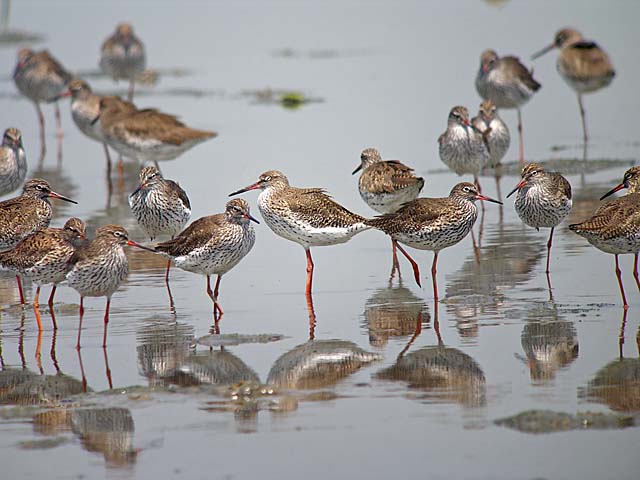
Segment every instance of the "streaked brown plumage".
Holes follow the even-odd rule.
[[[57,101],[64,92],[72,76],[47,50],[36,52],[27,48],[18,50],[18,61],[13,74],[14,81],[19,91],[34,103],[39,118],[41,142],[41,157],[43,159],[46,151],[44,117],[39,104],[43,102],[48,103],[54,102],[59,142],[61,142],[62,132],[59,107]]]
[[[601,200],[624,188],[628,188],[629,192],[624,196],[609,202],[599,207],[592,217],[578,224],[569,225],[570,229],[581,236],[598,249],[615,256],[616,274],[623,302],[624,308],[628,308],[619,266],[618,255],[623,254],[634,254],[634,275],[637,285],[640,291],[640,279],[638,275],[638,252],[640,252],[640,167],[633,167],[626,172],[622,183],[603,195]]]
[[[366,224],[382,230],[395,240],[414,248],[434,251],[434,261],[432,267],[432,277],[434,296],[437,302],[438,296],[436,277],[436,266],[439,251],[456,244],[464,238],[471,230],[477,218],[476,200],[486,200],[500,204],[502,203],[479,193],[476,186],[470,183],[462,182],[453,187],[448,197],[440,198],[419,198],[404,205],[397,212],[380,216],[366,222]],[[405,254],[412,264],[416,281],[420,283],[418,266],[409,256]]]
[[[230,194],[230,196],[256,189],[262,190],[258,198],[258,206],[265,221],[272,231],[278,235],[301,245],[305,249],[307,260],[307,272],[306,295],[311,296],[313,272],[314,267],[310,252],[310,247],[333,245],[346,242],[357,233],[370,228],[365,223],[365,218],[351,212],[333,200],[322,188],[301,188],[291,187],[287,178],[282,172],[271,170],[261,174],[257,182]]]
[[[69,262],[71,267],[66,276],[69,286],[75,289],[80,295],[80,321],[76,348],[80,349],[80,339],[84,310],[83,303],[84,297],[107,297],[104,319],[103,347],[106,347],[107,329],[109,318],[109,310],[111,297],[124,279],[128,276],[129,270],[128,260],[123,248],[125,245],[134,246],[150,250],[129,239],[127,231],[123,227],[116,225],[106,225],[99,228],[96,232],[96,236],[92,241],[77,248]]]
[[[22,239],[13,249],[0,253],[0,265],[13,271],[18,275],[28,278],[38,285],[33,304],[35,310],[37,311],[39,304],[39,294],[42,285],[52,283],[53,287],[48,301],[49,309],[53,311],[53,301],[58,282],[63,282],[70,267],[69,261],[74,254],[79,242],[85,235],[85,222],[72,216],[62,228],[43,228]],[[39,329],[41,330],[40,316],[36,313]],[[54,329],[57,327],[54,316]]]
[[[557,60],[557,70],[568,85],[576,92],[580,109],[583,131],[583,138],[585,143],[589,140],[586,125],[585,112],[582,100],[582,94],[596,91],[609,85],[615,76],[615,71],[607,53],[594,42],[585,40],[580,32],[572,28],[564,28],[556,32],[553,43],[533,55],[533,59],[537,58],[554,48],[560,48],[560,54]]]
[[[210,131],[197,130],[188,127],[174,116],[154,109],[132,110],[128,108],[123,109],[113,98],[102,98],[100,102],[100,122],[105,139],[109,145],[124,156],[141,161],[147,161],[156,162],[166,160],[173,160],[190,148],[208,139],[216,137],[217,133]]]

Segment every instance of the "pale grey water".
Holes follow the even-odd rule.
[[[258,226],[256,248],[222,281],[222,334],[282,334],[282,341],[225,347],[224,355],[201,346],[193,356],[190,340],[209,333],[212,311],[203,278],[174,269],[171,282],[177,314],[169,313],[162,261],[132,251],[133,274],[113,299],[107,354],[116,394],[72,398],[102,408],[94,414],[76,410],[61,430],[44,430],[32,421],[33,412],[4,407],[0,424],[0,461],[7,478],[133,477],[238,478],[373,478],[406,477],[457,478],[638,478],[638,428],[529,434],[495,425],[494,420],[532,409],[571,413],[588,411],[638,415],[638,294],[631,275],[631,258],[623,258],[624,278],[631,307],[624,325],[612,258],[590,247],[566,227],[588,215],[639,154],[634,115],[640,105],[636,89],[640,68],[632,48],[640,39],[638,2],[509,2],[499,7],[487,2],[305,2],[165,3],[13,2],[10,27],[46,36],[44,44],[71,70],[85,71],[97,69],[99,45],[118,21],[130,20],[147,46],[149,66],[160,70],[185,68],[191,75],[162,77],[155,88],[144,88],[136,102],[180,115],[189,125],[220,131],[220,136],[161,166],[166,176],[180,181],[191,197],[194,218],[223,210],[229,192],[253,182],[262,171],[273,168],[284,171],[296,186],[324,186],[343,205],[365,215],[373,215],[359,197],[352,172],[364,147],[377,146],[385,158],[399,158],[426,177],[425,196],[444,196],[459,178],[442,170],[435,143],[452,105],[463,104],[475,112],[479,101],[473,85],[480,52],[488,47],[524,58],[551,41],[555,29],[570,24],[601,43],[612,57],[618,75],[609,88],[585,98],[592,142],[589,159],[622,160],[583,176],[572,162],[562,162],[575,191],[574,212],[556,232],[552,262],[553,302],[543,272],[547,233],[524,228],[506,199],[502,225],[495,205],[487,204],[479,266],[475,262],[469,238],[441,254],[438,275],[443,300],[438,311],[443,345],[456,349],[441,379],[391,380],[381,372],[394,365],[401,351],[405,360],[432,355],[438,340],[433,327],[433,301],[428,273],[432,254],[415,252],[423,272],[423,290],[415,287],[405,261],[403,287],[389,287],[390,253],[388,238],[376,232],[363,232],[346,245],[314,249],[316,340],[337,339],[382,357],[368,365],[347,360],[340,373],[323,371],[313,390],[278,392],[272,397],[230,404],[220,390],[192,387],[124,390],[127,386],[160,384],[163,371],[182,366],[172,380],[181,384],[217,374],[212,368],[228,365],[242,378],[266,381],[275,360],[309,339],[309,327],[304,292],[303,249],[272,234],[265,224]],[[49,177],[56,189],[80,202],[60,209],[56,224],[72,213],[90,221],[91,228],[110,221],[124,224],[141,242],[123,195],[115,195],[108,210],[102,149],[78,133],[63,102],[64,160],[57,171],[52,109],[46,107],[48,150],[43,172],[37,172],[38,130],[33,106],[18,97],[11,79],[17,44],[0,46],[2,125],[22,129],[32,173]],[[535,76],[544,86],[524,109],[525,153],[532,160],[581,158],[579,113],[574,95],[555,72],[555,52],[535,62]],[[26,308],[22,330],[13,276],[0,276],[2,358],[6,368],[25,366],[41,381],[35,356],[38,339],[33,312]],[[60,370],[80,384],[80,363],[75,347],[78,296],[68,288],[58,289],[56,356]],[[101,342],[103,299],[88,299],[81,357],[89,387],[98,393],[108,388]],[[254,102],[242,92],[266,88],[298,90],[323,101],[294,110]],[[55,375],[50,318],[45,308],[41,366],[46,375]],[[629,365],[628,381],[599,395],[586,388],[599,374],[610,384],[618,377],[611,369]],[[547,363],[527,360],[538,344],[560,353]],[[96,91],[126,91],[105,79],[91,79]],[[108,406],[113,434],[102,434],[100,417]],[[134,189],[134,166],[130,166],[124,193]],[[503,195],[518,181],[509,175],[502,180]],[[54,439],[46,448],[29,449],[30,442]],[[502,113],[515,135],[515,112]],[[486,191],[495,196],[493,180],[485,179]],[[255,192],[246,194],[257,216]],[[508,158],[517,157],[515,138]],[[422,311],[422,332],[414,337]],[[626,339],[620,352],[621,326]],[[389,302],[384,313],[375,307]],[[172,347],[157,346],[162,338]]]

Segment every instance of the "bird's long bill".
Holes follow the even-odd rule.
[[[531,60],[534,60],[543,55],[551,50],[556,46],[553,43],[536,52],[531,56]]]
[[[516,186],[506,197],[508,198],[514,193],[525,185],[525,181],[524,179],[520,181]]]
[[[149,251],[155,253],[157,252],[153,249],[142,245],[138,243],[131,240],[128,240],[127,243],[128,246],[138,247],[138,248]]]
[[[477,200],[487,201],[498,204],[502,205],[504,204],[500,201],[486,196],[481,194],[478,194],[476,197]]]
[[[353,169],[352,175],[356,174],[358,172],[362,169],[362,164],[360,164],[354,171]]]
[[[257,224],[261,223],[260,222],[252,216],[250,214],[246,214],[245,217],[246,218],[251,221],[255,222]]]
[[[257,182],[251,185],[241,189],[233,192],[228,195],[228,196],[232,196],[243,193],[248,191],[257,189],[261,188],[262,184],[260,181]]]
[[[71,90],[68,89],[59,94],[58,98],[65,98],[73,96]]]
[[[55,198],[58,199],[75,204],[77,204],[79,203],[69,198],[52,191],[47,195],[51,198]]]
[[[92,126],[96,124],[99,120],[101,115],[99,112],[98,115],[93,119],[92,119],[90,123]]]
[[[626,185],[623,183],[621,183],[600,197],[600,200],[602,200],[606,198],[616,192],[625,188],[626,188]]]
[[[146,186],[145,185],[144,183],[141,183],[132,193],[130,196],[134,196],[135,195]]]

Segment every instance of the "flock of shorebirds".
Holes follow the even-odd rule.
[[[129,197],[131,212],[150,240],[166,237],[151,248],[131,241],[125,228],[112,224],[98,228],[92,241],[86,238],[84,221],[71,217],[62,228],[50,228],[52,198],[70,202],[74,201],[55,192],[45,180],[28,179],[20,196],[0,202],[0,266],[15,272],[21,299],[25,303],[20,277],[30,278],[37,286],[34,302],[39,329],[38,299],[41,285],[54,284],[48,304],[52,312],[56,286],[63,281],[80,293],[80,322],[77,345],[80,349],[84,297],[106,297],[103,346],[106,346],[110,299],[128,273],[128,263],[123,247],[129,244],[167,257],[166,282],[171,264],[188,271],[205,275],[216,324],[223,312],[218,300],[221,277],[243,259],[254,245],[255,235],[249,205],[243,198],[229,200],[224,213],[202,217],[185,228],[191,213],[189,198],[179,184],[162,176],[157,161],[173,159],[199,143],[216,136],[215,132],[191,129],[172,116],[154,109],[138,109],[132,102],[136,76],[145,69],[145,49],[129,24],[121,24],[102,46],[101,69],[112,78],[130,80],[129,99],[94,94],[87,82],[71,76],[49,52],[20,49],[13,77],[20,92],[34,103],[39,117],[44,154],[44,119],[39,103],[55,103],[59,139],[61,135],[58,99],[70,95],[73,121],[86,136],[103,144],[107,157],[107,173],[111,173],[110,147],[121,156],[149,165],[141,169],[139,185]],[[229,195],[260,189],[257,204],[263,219],[273,232],[304,247],[307,261],[306,295],[310,303],[314,266],[310,247],[344,243],[359,232],[375,227],[392,238],[393,272],[399,271],[397,249],[411,262],[416,282],[420,284],[419,267],[402,245],[435,252],[431,270],[436,308],[438,300],[436,273],[438,252],[461,241],[471,232],[478,215],[476,200],[503,203],[482,194],[477,177],[488,168],[498,168],[510,144],[510,132],[496,110],[514,108],[518,110],[519,156],[523,177],[508,197],[517,192],[514,208],[524,223],[534,228],[551,228],[547,249],[547,276],[554,228],[568,215],[572,204],[571,185],[560,173],[547,172],[539,163],[524,164],[521,108],[541,86],[516,56],[498,56],[494,50],[483,51],[475,84],[483,100],[478,115],[470,120],[467,108],[458,105],[450,110],[446,131],[438,138],[440,159],[459,175],[473,175],[474,183],[458,183],[445,198],[418,198],[425,181],[400,161],[384,160],[375,148],[363,149],[360,164],[353,173],[361,172],[358,184],[361,198],[381,216],[369,220],[346,209],[319,188],[293,188],[284,174],[276,170],[266,171],[254,183]],[[640,288],[636,264],[640,247],[640,166],[626,172],[623,182],[604,196],[626,187],[630,193],[600,207],[590,219],[569,227],[598,248],[616,256],[616,272],[625,308],[627,304],[618,266],[618,254],[635,254],[634,274]],[[533,58],[555,47],[561,49],[556,68],[578,96],[585,143],[587,134],[582,95],[609,85],[615,74],[607,54],[595,42],[587,41],[575,29],[565,28],[556,33],[554,43],[537,54]],[[9,127],[4,135],[0,157],[0,194],[11,192],[24,183],[27,167],[20,131]],[[215,287],[211,289],[210,275],[218,275]]]

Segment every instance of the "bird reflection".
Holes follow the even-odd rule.
[[[459,334],[462,339],[472,339],[477,337],[478,329],[477,320],[479,315],[500,316],[502,307],[506,300],[507,292],[531,279],[535,267],[542,257],[542,249],[537,241],[536,235],[518,225],[505,224],[501,227],[491,228],[487,233],[486,244],[480,251],[481,261],[477,262],[474,258],[468,257],[459,270],[448,277],[446,289],[446,310],[455,316]]]
[[[439,345],[437,346],[425,347],[405,355],[399,356],[395,364],[376,373],[376,378],[387,380],[408,382],[408,387],[425,392],[423,398],[436,402],[449,403],[458,403],[466,407],[475,407],[484,405],[486,401],[485,397],[486,383],[484,373],[478,364],[468,355],[457,349]]]
[[[90,452],[102,453],[108,466],[115,467],[122,467],[130,465],[136,462],[138,451],[133,448],[133,437],[135,428],[133,419],[129,410],[125,408],[112,408],[75,409],[71,414],[71,429],[80,438],[83,448]]]
[[[352,342],[341,340],[315,340],[304,343],[285,353],[275,361],[268,374],[267,384],[276,388],[289,389],[314,389],[333,385],[368,364],[382,359],[381,355],[364,351]]]
[[[588,382],[587,386],[579,389],[578,397],[593,403],[605,404],[614,411],[629,413],[640,413],[640,358],[619,358],[607,364],[596,373],[594,379]]]
[[[33,372],[25,368],[8,368],[0,371],[0,404],[29,405],[44,405],[58,402],[72,395],[82,393],[82,384],[79,380],[62,373],[57,373],[53,375],[44,375]]]
[[[368,328],[370,345],[377,347],[385,347],[390,337],[399,337],[413,334],[416,328],[416,323],[422,315],[423,320],[428,323],[430,319],[427,306],[424,301],[400,283],[397,287],[377,289],[367,301],[364,308],[364,318],[363,327]]]
[[[526,356],[525,362],[529,365],[531,381],[543,384],[554,379],[557,371],[568,367],[578,356],[579,347],[575,328],[571,322],[559,319],[557,307],[553,302],[546,302],[527,306],[528,323],[524,327],[521,337],[521,344]]]

